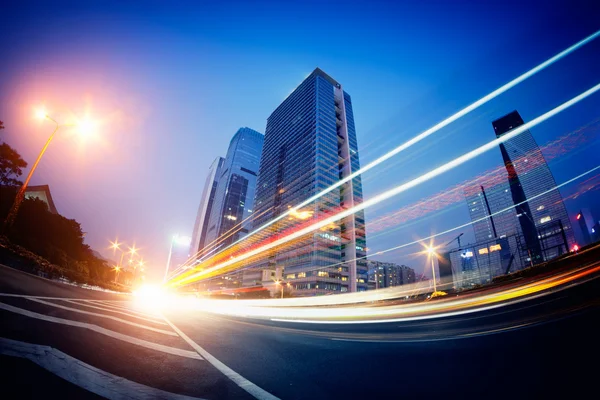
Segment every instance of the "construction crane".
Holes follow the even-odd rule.
[[[447,247],[448,246],[455,241],[457,241],[459,249],[461,245],[460,241],[461,235],[462,237],[464,233],[460,233],[457,237],[454,238],[443,246]]]

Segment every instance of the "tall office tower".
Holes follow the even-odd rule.
[[[211,244],[215,249],[224,248],[247,234],[251,226],[250,216],[252,215],[257,175],[264,139],[262,134],[244,126],[238,130],[231,140],[227,154],[221,170],[206,233],[205,245]]]
[[[205,182],[199,207],[193,231],[189,254],[191,258],[197,253],[204,249],[206,242],[206,235],[210,216],[217,187],[223,164],[225,160],[223,157],[219,157],[214,160],[209,169],[209,172]]]
[[[253,228],[258,228],[360,168],[351,98],[333,78],[317,68],[282,102],[268,118],[258,180]],[[361,211],[325,228],[303,236],[287,247],[272,251],[262,260],[254,265],[263,268],[284,267],[284,279],[293,285],[295,296],[302,296],[331,293],[362,291],[367,289],[366,241],[364,226],[364,215]],[[352,207],[362,201],[362,186],[360,177],[356,177],[284,219],[264,230],[267,235],[282,235],[283,229],[290,228],[290,224],[306,224]]]
[[[530,131],[527,130],[519,135],[499,145],[508,175],[508,180],[513,201],[526,247],[531,259],[535,263],[550,259],[569,251],[574,243],[574,238],[567,212],[551,172],[537,144]],[[492,122],[495,133],[498,138],[525,123],[517,111],[514,111]]]

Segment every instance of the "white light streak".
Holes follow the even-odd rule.
[[[330,224],[364,209],[375,205],[455,168],[476,157],[517,136],[527,130],[543,122],[570,107],[600,90],[600,83],[551,110],[495,139],[451,161],[420,176],[373,197],[355,206],[279,239],[212,267],[192,275],[177,283],[179,285],[188,283],[196,278],[216,271],[286,243]]]
[[[224,251],[245,240],[275,223],[285,218],[292,213],[318,199],[336,188],[380,164],[412,146],[474,110],[492,100],[515,86],[548,67],[600,36],[600,31],[598,31],[578,42],[533,68],[478,100],[418,135],[356,171],[327,188],[295,206],[249,233],[249,234],[233,243],[224,249]]]

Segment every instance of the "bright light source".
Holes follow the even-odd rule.
[[[191,243],[191,238],[186,236],[181,236],[177,235],[173,237],[173,243],[174,243],[180,246],[189,246]]]
[[[575,244],[572,249],[573,252],[577,252],[579,250],[579,246],[576,244]]]
[[[41,108],[35,110],[35,117],[42,120],[46,118],[47,117],[47,113],[45,109]]]
[[[97,123],[91,120],[86,118],[86,119],[79,121],[75,124],[78,132],[83,135],[90,135],[94,133],[97,129]]]
[[[580,214],[579,212],[576,217],[577,220],[580,220],[582,216],[581,212]]]
[[[431,255],[434,255],[435,253],[435,248],[433,246],[429,246],[427,249],[427,253]]]
[[[290,211],[290,215],[293,217],[303,220],[310,218],[313,214],[313,211],[300,211],[300,212],[294,209]]]

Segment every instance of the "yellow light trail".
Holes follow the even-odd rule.
[[[182,285],[190,283],[206,275],[220,270],[256,255],[299,238],[304,235],[321,228],[364,209],[370,207],[390,198],[455,168],[513,138],[583,100],[600,90],[600,84],[598,84],[549,111],[495,139],[420,176],[373,197],[355,206],[331,216],[258,248],[249,251],[239,256],[232,257],[226,261],[200,272],[177,279],[168,283],[169,286]]]
[[[263,319],[287,322],[321,324],[356,324],[398,322],[440,318],[484,311],[520,302],[550,293],[552,289],[561,290],[584,278],[593,279],[593,275],[600,273],[600,264],[592,267],[582,267],[523,285],[501,289],[495,288],[488,293],[475,296],[467,295],[460,297],[443,298],[435,301],[375,307],[355,306],[314,308],[316,307],[300,307],[286,300],[262,300],[262,304],[269,302],[271,306],[256,306],[257,302],[239,300],[234,302],[226,300],[199,300],[193,303],[188,303],[192,309],[216,314],[239,317]],[[364,293],[363,301],[371,301],[376,293]]]

